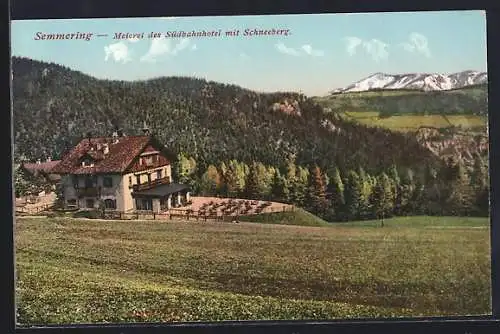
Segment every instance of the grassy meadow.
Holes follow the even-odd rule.
[[[278,224],[163,221],[110,221],[58,218],[17,218],[15,238],[16,246],[18,321],[21,325],[66,323],[178,321],[351,318],[483,314],[490,312],[490,235],[488,218],[411,217],[386,220],[383,228],[377,221],[315,227],[283,225]]]
[[[465,130],[474,130],[479,129],[484,132],[486,127],[487,120],[486,117],[475,115],[395,115],[388,117],[379,117],[379,112],[373,111],[353,111],[349,112],[343,112],[342,116],[360,123],[372,126],[387,128],[394,131],[401,131],[406,132],[411,131],[415,131],[421,127],[433,127],[437,128],[460,127]]]

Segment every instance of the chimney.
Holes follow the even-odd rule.
[[[144,134],[144,135],[148,136],[146,135],[150,135],[150,130],[146,123],[146,121],[143,122],[143,126],[142,130]]]
[[[119,139],[118,140],[119,136],[117,131],[114,131],[112,135],[113,140],[113,144],[114,144],[118,143]]]
[[[51,157],[48,157],[46,161],[49,162],[51,162]]]
[[[89,133],[88,131],[86,135],[88,140],[89,145],[91,142],[92,134],[89,130]]]
[[[103,152],[105,155],[109,153],[109,146],[108,144],[104,144],[103,147]]]

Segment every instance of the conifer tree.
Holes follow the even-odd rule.
[[[269,195],[271,190],[271,185],[273,178],[274,172],[274,168],[265,166],[262,162],[258,162],[256,165],[258,192],[259,198],[264,199],[269,199]]]
[[[345,184],[344,194],[345,204],[345,212],[347,220],[354,220],[359,219],[360,215],[360,204],[363,200],[362,195],[362,185],[358,174],[352,170],[348,172],[347,177]]]
[[[190,184],[191,177],[195,170],[196,163],[193,158],[189,158],[185,153],[182,152],[178,154],[176,163],[174,165],[174,173],[173,177],[177,182],[186,184]]]
[[[317,165],[314,166],[309,174],[309,191],[310,205],[313,211],[318,214],[324,214],[327,208],[326,204],[326,188],[324,176],[320,169]]]
[[[277,169],[275,169],[271,185],[271,197],[273,200],[281,202],[282,201],[286,201],[286,196],[285,192],[286,186],[284,177],[282,177],[280,171]]]
[[[285,198],[288,203],[295,203],[296,196],[295,195],[296,189],[295,191],[297,180],[297,168],[294,162],[290,160],[287,164],[286,168],[285,185]]]
[[[341,219],[342,215],[342,210],[345,204],[344,195],[344,184],[341,177],[339,169],[336,166],[328,188],[330,204],[329,206],[332,211],[334,216],[338,219]]]
[[[228,168],[225,162],[221,161],[218,170],[220,177],[221,183],[220,181],[220,186],[218,189],[218,195],[223,196],[223,197],[228,196],[228,183],[227,178]]]
[[[26,175],[22,169],[20,165],[18,165],[14,167],[14,186],[15,196],[17,197],[21,197],[26,195],[30,193],[30,183]]]
[[[389,170],[388,175],[389,179],[391,183],[393,196],[394,196],[394,207],[393,209],[395,213],[400,214],[404,207],[405,203],[402,202],[406,201],[401,192],[402,190],[402,185],[400,176],[397,168],[395,164],[393,164]]]
[[[257,164],[254,161],[249,167],[249,171],[246,179],[245,190],[245,197],[249,199],[258,199],[260,194],[259,187]]]
[[[298,205],[303,207],[306,206],[306,194],[308,190],[309,171],[305,168],[301,166],[300,165],[297,169],[297,175],[295,184],[294,189],[294,193],[295,203]]]
[[[239,196],[243,192],[244,188],[245,181],[244,168],[242,164],[235,160],[229,160],[226,171],[224,175],[224,179],[228,198],[229,196],[234,198]]]
[[[471,187],[474,191],[476,197],[474,202],[476,211],[479,215],[483,216],[487,216],[489,213],[489,178],[487,165],[480,155],[476,155],[475,158],[473,168],[471,175]]]
[[[378,179],[373,191],[372,196],[372,206],[373,212],[376,218],[382,219],[382,225],[385,218],[390,215],[394,207],[394,190],[392,182],[386,173],[382,173]]]
[[[451,183],[450,192],[447,201],[447,207],[450,212],[450,214],[459,216],[464,215],[466,216],[471,214],[474,202],[473,195],[473,190],[471,186],[470,179],[466,172],[465,168],[462,161],[458,161],[452,170],[451,177]]]
[[[367,174],[361,166],[358,169],[359,182],[361,186],[361,190],[359,204],[359,212],[360,218],[367,216],[369,212],[370,202],[370,197],[372,189],[371,180],[370,175]]]
[[[209,195],[213,196],[218,194],[221,189],[222,185],[222,181],[219,172],[215,166],[209,165],[207,169],[202,176],[200,182],[200,187],[201,193],[205,195]]]

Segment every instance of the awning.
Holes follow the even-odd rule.
[[[169,184],[161,184],[156,186],[152,188],[139,191],[132,192],[132,197],[137,198],[162,198],[170,195],[176,193],[184,191],[189,191],[189,186],[182,184],[171,183]]]

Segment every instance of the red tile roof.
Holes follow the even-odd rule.
[[[152,140],[152,136],[127,136],[117,138],[118,142],[114,144],[114,138],[106,138],[102,137],[98,138],[83,139],[68,153],[63,157],[61,161],[51,172],[61,174],[86,174],[109,173],[123,173],[127,168]],[[84,156],[92,157],[93,161],[94,167],[84,167],[81,162]],[[105,155],[103,150],[104,146],[103,144],[107,144],[109,148],[109,152]]]
[[[50,173],[55,166],[60,162],[59,160],[55,160],[53,161],[49,161],[37,163],[24,163],[22,164],[23,168],[32,173],[40,172],[49,173]]]

